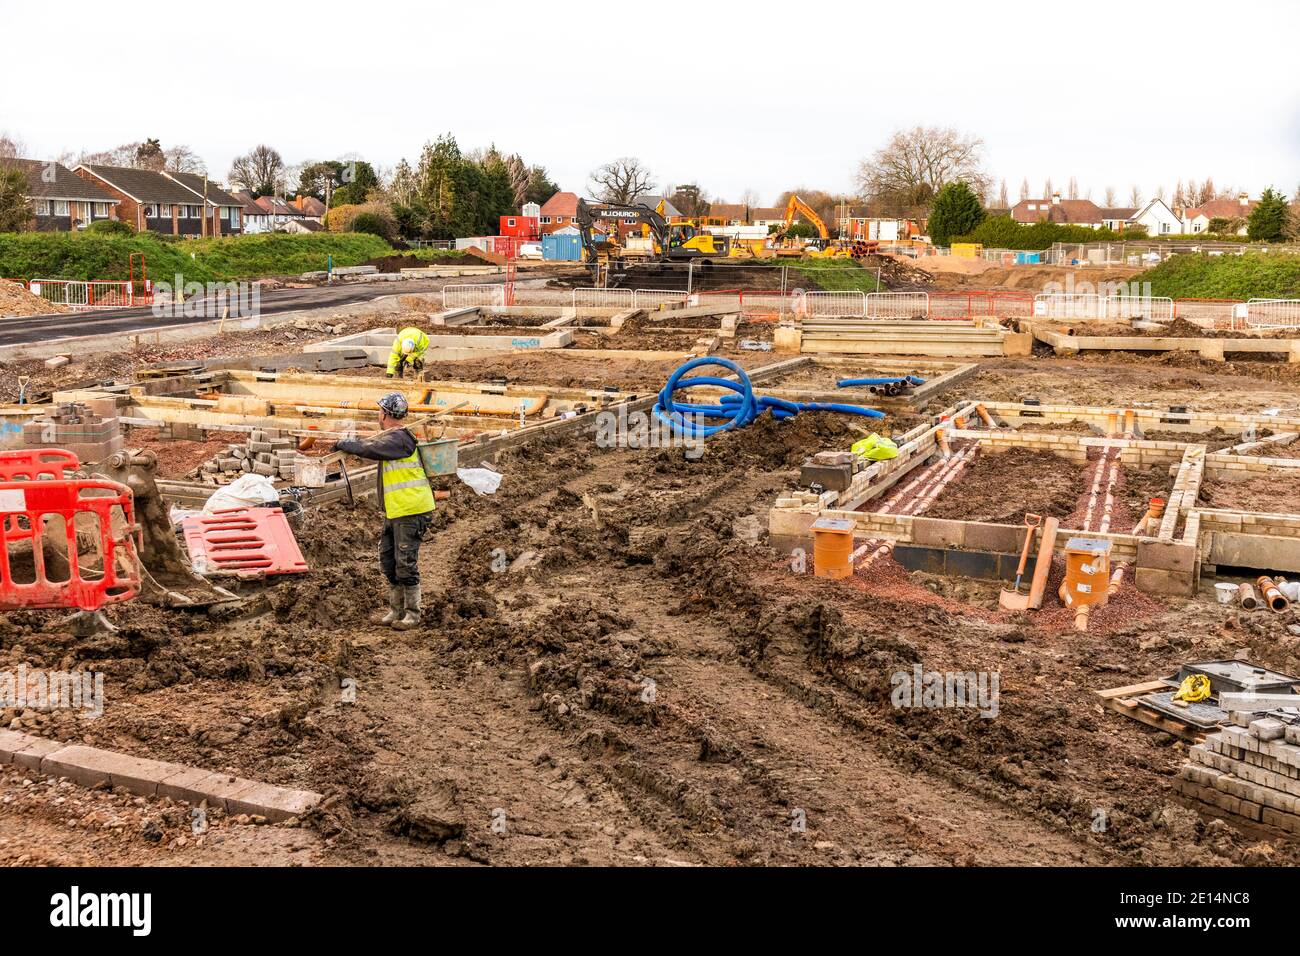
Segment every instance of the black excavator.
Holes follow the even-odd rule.
[[[583,199],[579,199],[576,217],[583,247],[590,263],[612,263],[618,265],[630,257],[624,248],[617,225],[621,223],[631,223],[648,228],[653,248],[652,258],[662,262],[697,260],[707,263],[711,258],[726,258],[731,252],[729,237],[712,235],[689,223],[668,223],[662,212],[662,204],[657,210],[645,204],[589,204]],[[614,225],[604,242],[595,243],[592,233],[596,221]]]

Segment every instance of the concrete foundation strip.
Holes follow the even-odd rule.
[[[284,787],[178,764],[131,756],[88,746],[70,744],[0,728],[0,764],[10,764],[51,776],[61,776],[87,787],[104,784],[147,796],[169,797],[196,805],[206,800],[209,806],[220,807],[228,813],[264,816],[272,822],[281,822],[300,815],[318,804],[323,796],[315,792]]]

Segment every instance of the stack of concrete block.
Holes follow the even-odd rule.
[[[1300,723],[1295,715],[1260,716],[1249,712],[1232,712],[1232,726],[1226,726],[1189,750],[1190,762],[1184,766],[1174,784],[1179,792],[1228,813],[1300,834]]]
[[[91,407],[82,403],[64,403],[57,406],[52,413],[43,418],[30,420],[22,426],[22,446],[29,448],[58,448],[72,452],[84,463],[98,462],[121,450],[125,444],[119,419],[115,413],[115,406],[109,401],[97,402]]]
[[[205,477],[218,483],[224,483],[235,479],[246,473],[258,474],[277,480],[289,480],[295,476],[295,463],[299,456],[296,441],[277,430],[253,430],[245,444],[230,444],[226,453],[204,463],[199,470]]]

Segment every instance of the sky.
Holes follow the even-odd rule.
[[[1024,177],[1036,197],[1047,179],[1062,189],[1073,175],[1099,204],[1109,184],[1123,203],[1135,183],[1145,197],[1189,178],[1258,192],[1271,184],[1290,195],[1300,183],[1300,74],[1293,59],[1300,7],[1294,0],[1215,2],[970,3],[789,2],[633,3],[498,0],[480,3],[230,0],[217,6],[146,2],[38,4],[0,0],[0,21],[14,37],[57,37],[57,43],[10,42],[0,56],[0,130],[24,142],[28,157],[45,158],[150,138],[194,148],[215,178],[224,179],[233,157],[264,141],[292,164],[353,154],[388,169],[404,156],[414,164],[424,143],[450,131],[464,150],[492,145],[546,167],[560,187],[585,194],[591,170],[616,157],[636,156],[662,185],[696,182],[712,197],[735,202],[750,190],[766,203],[792,187],[854,194],[858,165],[901,127],[946,125],[983,139],[985,166],[1016,200]]]

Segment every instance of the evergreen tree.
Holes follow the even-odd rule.
[[[965,182],[948,183],[939,191],[930,213],[928,230],[932,243],[937,246],[948,246],[952,238],[969,234],[984,220],[986,213],[977,195]]]
[[[1279,241],[1284,240],[1289,230],[1290,222],[1290,212],[1285,197],[1271,187],[1265,190],[1255,208],[1251,211],[1247,225],[1247,235],[1253,241]]]

